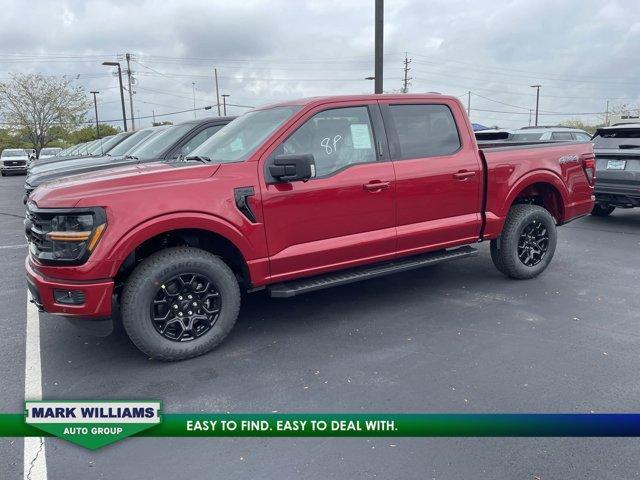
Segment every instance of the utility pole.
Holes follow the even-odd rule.
[[[230,94],[222,94],[224,110],[224,116],[227,116],[226,103],[226,98],[230,96]]]
[[[134,111],[133,102],[132,79],[132,74],[130,66],[130,62],[131,56],[128,52],[125,56],[126,57],[127,67],[128,82],[129,94],[130,105],[131,119],[132,130],[135,131],[135,126]]]
[[[94,104],[95,113],[96,133],[96,139],[100,139],[99,126],[98,113],[97,106],[97,102],[96,95],[100,93],[99,91],[92,91],[89,93],[93,94]]]
[[[220,104],[219,89],[218,83],[217,68],[214,68],[215,83],[217,104],[218,116],[221,116]]]
[[[375,0],[375,54],[374,87],[374,93],[379,94],[383,93],[383,46],[384,4],[384,0]]]
[[[155,111],[156,110],[152,109],[152,116],[153,120],[153,124],[154,126],[156,122],[155,115]]]
[[[122,111],[123,124],[125,133],[127,131],[127,127],[126,114],[124,96],[124,92],[122,80],[122,75],[121,66],[119,62],[103,62],[102,65],[109,66],[116,66],[118,70],[119,85],[120,91]]]
[[[409,81],[413,78],[407,76],[410,69],[409,66],[412,60],[407,57],[407,52],[405,52],[404,67],[403,92],[404,94],[408,93],[408,91]]]
[[[468,91],[467,106],[467,111],[468,117],[470,117],[471,105],[471,91]]]
[[[194,119],[196,119],[196,106],[195,89],[195,82],[192,82],[193,94],[193,106],[194,112],[193,110],[194,115]]]
[[[608,126],[609,126],[609,100],[607,100],[606,103],[605,120],[605,125]]]
[[[529,120],[528,125],[531,126],[532,114],[532,109],[529,109]]]
[[[540,89],[541,85],[537,84],[538,85],[531,85],[531,88],[536,88],[537,92],[536,93],[536,99],[535,118],[535,124],[536,128],[538,126],[539,106],[539,101]]]

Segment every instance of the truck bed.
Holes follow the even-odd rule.
[[[592,207],[592,187],[589,183],[582,161],[594,158],[592,144],[588,142],[536,142],[515,145],[502,143],[479,145],[481,158],[485,164],[485,202],[484,213],[486,217],[484,234],[486,238],[492,238],[500,232],[512,201],[516,196],[539,195],[545,197],[545,205],[553,214],[559,225],[589,213]],[[522,186],[527,186],[527,190],[522,194]]]

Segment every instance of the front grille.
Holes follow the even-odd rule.
[[[26,161],[24,160],[16,160],[12,161],[8,160],[3,161],[3,163],[4,166],[26,166]]]
[[[51,253],[53,248],[52,242],[46,238],[46,234],[51,231],[51,223],[53,215],[49,214],[45,214],[34,211],[28,207],[25,220],[25,233],[32,252],[38,259],[42,253]]]

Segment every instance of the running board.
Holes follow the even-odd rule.
[[[271,297],[282,298],[291,297],[305,293],[322,289],[374,278],[390,274],[397,273],[432,265],[447,261],[475,256],[479,253],[475,248],[468,246],[459,248],[423,254],[368,266],[339,271],[313,277],[306,278],[270,285],[267,289]]]

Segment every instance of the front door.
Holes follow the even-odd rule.
[[[275,150],[266,154],[260,168],[263,172],[262,201],[272,280],[282,280],[293,277],[314,275],[319,273],[392,257],[395,250],[395,206],[394,201],[395,181],[393,165],[387,158],[384,136],[374,127],[381,128],[380,115],[376,101],[367,103],[342,103],[317,107],[301,119],[293,132],[281,140]],[[278,154],[312,154],[315,162],[315,176],[306,182],[277,183],[268,175],[268,164]]]
[[[380,101],[396,175],[396,187],[398,254],[402,256],[429,250],[435,250],[472,242],[477,240],[481,223],[482,166],[474,143],[458,132],[468,130],[464,116],[457,103],[443,99],[442,103],[421,103],[417,99]]]

